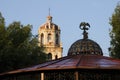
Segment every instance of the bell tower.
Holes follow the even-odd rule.
[[[46,49],[44,51],[47,55],[47,59],[50,60],[51,60],[55,59],[60,58],[62,57],[63,47],[62,49],[62,44],[60,38],[61,31],[59,26],[53,23],[52,20],[52,16],[48,15],[50,16],[47,16],[47,19],[45,23],[39,27],[38,33],[39,37],[38,35],[39,46],[42,46]]]

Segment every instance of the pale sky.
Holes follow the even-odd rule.
[[[101,47],[103,51],[105,56],[108,56],[109,52],[108,53],[108,48],[110,45],[109,29],[112,27],[109,24],[109,20],[112,15],[117,4],[119,0],[0,0],[0,11],[5,19],[7,25],[13,22],[14,21],[20,21],[22,25],[23,24],[25,25],[29,24],[33,25],[33,28],[32,33],[36,35],[37,33],[38,35],[38,29],[40,26],[42,24],[46,22],[46,17],[48,16],[49,12],[49,7],[50,9],[50,13],[53,18],[53,23],[54,23],[60,26],[61,30],[61,39],[63,46],[63,56],[66,56],[68,51],[68,50],[73,43],[74,42],[82,38],[82,32],[79,28],[79,24],[82,22],[88,22],[91,26],[90,30],[88,31],[89,33],[89,39],[91,39],[97,42]]]

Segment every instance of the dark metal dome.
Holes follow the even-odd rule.
[[[70,48],[69,47],[68,55],[72,55],[81,54],[90,54],[103,55],[102,49],[100,47],[95,41],[88,39],[88,32],[85,30],[89,30],[90,26],[89,23],[83,22],[82,22],[79,27],[80,27],[81,30],[83,30],[83,39],[78,40],[72,44]]]
[[[69,47],[68,55],[72,55],[83,54],[90,54],[103,55],[102,49],[100,47],[95,41],[88,39],[82,39],[78,40],[72,44],[70,48]]]

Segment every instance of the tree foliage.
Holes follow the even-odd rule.
[[[38,41],[36,37],[33,37],[32,32],[31,34],[32,26],[28,24],[29,25],[25,25],[25,26],[20,23],[21,22],[16,22],[16,21],[12,23],[6,27],[5,24],[4,17],[3,19],[1,12],[0,14],[0,73],[3,72],[12,70],[21,68],[30,66],[44,62],[46,60],[46,56],[44,52],[43,54],[43,48],[38,46]]]
[[[113,14],[110,20],[110,24],[112,27],[111,32],[110,30],[111,43],[111,47],[109,48],[110,54],[111,57],[115,58],[119,58],[120,60],[120,5],[118,2],[118,5],[117,5]]]

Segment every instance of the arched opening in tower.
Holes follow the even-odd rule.
[[[47,58],[48,60],[52,60],[52,54],[50,53],[48,53]]]
[[[41,45],[45,44],[44,43],[44,34],[42,32],[41,37]]]

